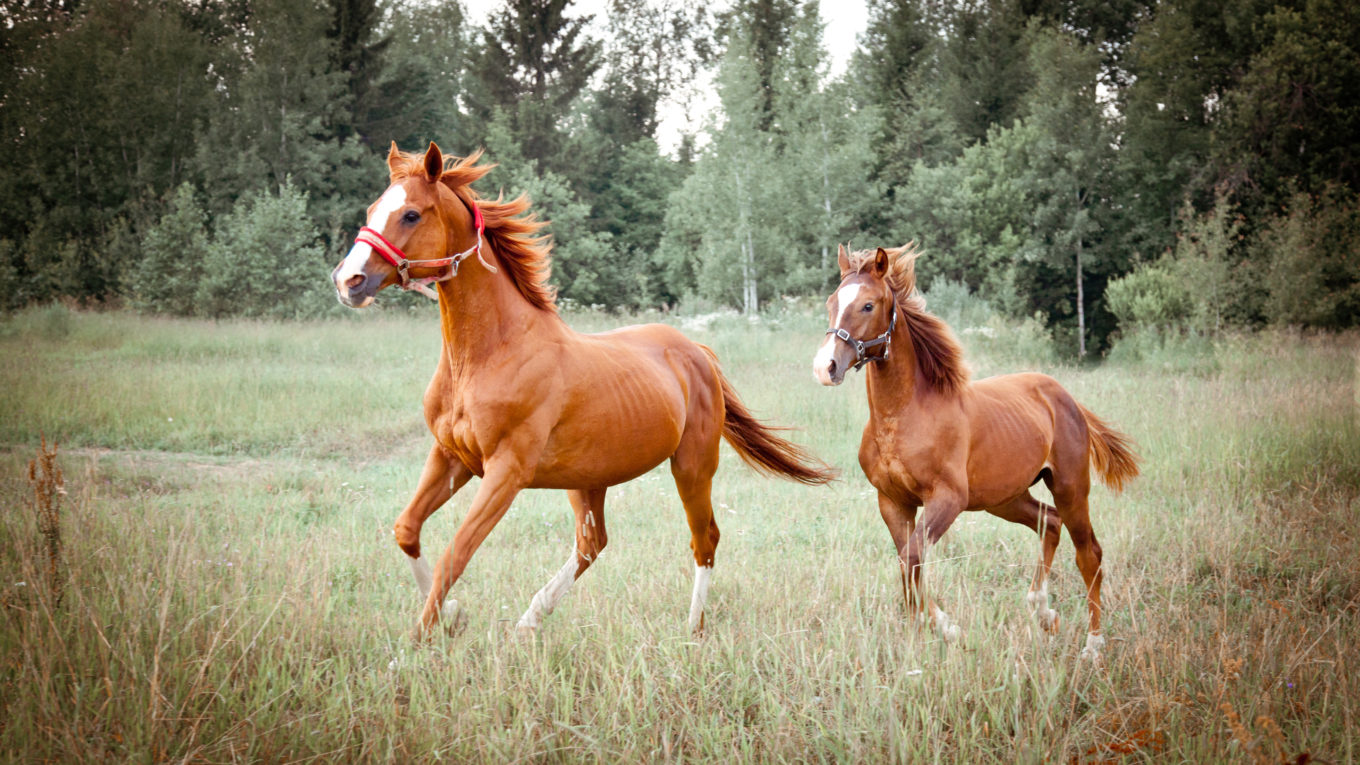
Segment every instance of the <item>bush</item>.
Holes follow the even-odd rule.
[[[1285,212],[1271,219],[1257,241],[1256,256],[1258,261],[1269,264],[1264,312],[1271,323],[1337,329],[1360,324],[1360,199],[1344,187],[1332,186],[1315,198],[1301,192],[1292,197]]]
[[[259,192],[242,197],[221,223],[203,261],[196,293],[197,313],[214,318],[230,316],[293,318],[317,315],[335,303],[324,293],[326,264],[317,233],[307,213],[307,195],[295,188],[289,181],[280,188],[277,195]]]
[[[208,238],[205,226],[206,214],[196,201],[194,187],[186,182],[178,187],[170,201],[168,212],[142,237],[142,260],[133,273],[131,288],[134,306],[144,311],[185,316],[193,314],[198,283],[208,252]]]
[[[1148,330],[1172,331],[1187,327],[1194,313],[1194,298],[1187,284],[1176,275],[1174,263],[1164,262],[1156,264],[1144,264],[1128,274],[1108,283],[1105,294],[1106,306],[1116,318],[1120,327],[1126,334]]]

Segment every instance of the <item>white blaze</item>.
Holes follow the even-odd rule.
[[[382,196],[367,221],[367,226],[386,236],[385,226],[392,214],[406,204],[406,189],[400,185],[392,185]],[[336,276],[337,284],[343,284],[353,276],[361,274],[372,253],[371,245],[356,242],[345,258]]]
[[[835,352],[837,343],[842,342],[833,334],[827,334],[826,339],[814,358],[813,365],[814,376],[822,385],[830,385],[834,384],[830,374],[830,365]],[[839,329],[848,306],[853,306],[857,301],[861,285],[854,283],[841,288],[837,291],[837,302],[838,314],[832,329]]]

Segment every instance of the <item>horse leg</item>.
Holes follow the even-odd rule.
[[[435,569],[431,588],[417,625],[415,636],[417,640],[423,639],[439,620],[441,602],[465,569],[472,555],[508,510],[514,498],[527,483],[528,472],[508,460],[493,460],[486,463],[486,470],[467,514],[461,523],[453,540],[443,552]]]
[[[1056,633],[1058,628],[1058,613],[1049,607],[1047,578],[1051,570],[1053,557],[1060,541],[1061,521],[1055,509],[1040,502],[1026,492],[1003,505],[993,508],[988,508],[987,512],[1005,520],[1022,525],[1038,533],[1041,541],[1041,554],[1027,598],[1030,610],[1042,629],[1049,633]]]
[[[394,535],[398,545],[406,555],[422,597],[427,597],[431,587],[432,576],[429,565],[421,555],[420,534],[424,522],[469,481],[473,474],[461,461],[451,458],[436,442],[428,457],[414,495],[394,524]],[[456,601],[450,601],[442,606],[445,617],[452,615],[457,606]]]
[[[688,625],[691,632],[702,633],[704,626],[704,610],[714,562],[714,556],[720,533],[713,514],[711,500],[711,481],[717,467],[719,431],[715,430],[709,438],[700,439],[688,430],[671,461],[672,474],[682,501],[691,533],[691,545],[695,562],[695,579]]]
[[[910,535],[908,550],[908,560],[909,580],[914,596],[922,609],[921,616],[927,616],[934,627],[946,641],[953,642],[961,636],[961,628],[956,624],[952,623],[946,613],[936,604],[924,597],[922,590],[922,567],[927,549],[939,540],[962,511],[965,503],[954,495],[941,492],[925,502],[924,513]]]
[[[1103,578],[1102,563],[1103,553],[1090,522],[1087,492],[1090,482],[1088,478],[1073,486],[1056,485],[1053,490],[1058,512],[1071,537],[1076,549],[1076,562],[1085,582],[1088,599],[1089,621],[1087,640],[1081,654],[1083,658],[1097,660],[1105,641],[1101,633],[1101,586]]]
[[[606,488],[589,490],[572,490],[567,493],[576,515],[576,546],[566,563],[558,573],[534,595],[528,608],[521,617],[516,626],[521,633],[531,633],[538,628],[544,616],[552,613],[556,606],[604,548],[607,541],[604,523],[603,506]]]
[[[909,508],[903,506],[879,491],[878,498],[880,513],[893,539],[900,571],[904,601],[909,612],[918,608],[907,583],[907,561],[909,541],[915,526],[917,508],[913,506]]]

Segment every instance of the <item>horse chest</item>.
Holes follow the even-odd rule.
[[[884,493],[910,503],[927,494],[936,480],[938,469],[935,453],[927,446],[932,441],[911,429],[904,427],[897,418],[884,418],[869,424],[861,449],[861,463],[871,484]]]

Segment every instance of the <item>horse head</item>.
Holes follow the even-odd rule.
[[[397,283],[405,289],[426,289],[424,285],[454,277],[460,260],[475,252],[480,256],[483,226],[479,210],[471,199],[462,199],[444,178],[445,160],[438,146],[431,142],[422,159],[399,151],[394,141],[387,156],[391,184],[377,200],[368,207],[366,223],[349,252],[331,274],[339,302],[351,308],[370,306],[379,290]]]
[[[837,251],[841,277],[840,285],[827,300],[829,327],[826,339],[813,360],[813,373],[818,381],[828,386],[841,384],[848,369],[861,367],[866,363],[886,358],[892,332],[896,322],[896,306],[887,277],[890,266],[889,254],[881,247],[870,257],[863,257],[866,253],[856,253],[853,258],[842,244]]]

